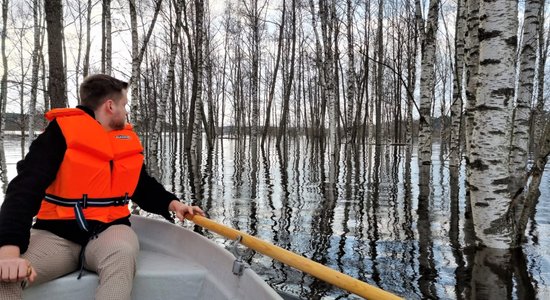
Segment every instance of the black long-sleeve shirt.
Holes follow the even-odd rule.
[[[53,119],[42,134],[33,141],[25,158],[17,164],[18,174],[8,185],[4,201],[0,209],[0,246],[9,245],[15,245],[19,247],[22,254],[27,250],[30,237],[30,230],[33,218],[38,213],[45,191],[55,178],[62,162],[67,148],[65,139],[57,122]],[[175,195],[165,190],[161,184],[147,173],[143,165],[136,189],[131,199],[143,209],[152,213],[159,214],[168,218],[170,217],[168,209],[169,204],[172,200],[177,199]],[[47,230],[61,237],[83,245],[89,240],[91,234],[110,225],[119,224],[131,225],[128,217],[106,224],[99,221],[88,220],[89,232],[82,231],[75,220],[37,220],[33,228]],[[78,106],[78,107],[94,117],[93,111],[86,107]]]

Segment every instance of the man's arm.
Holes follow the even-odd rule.
[[[33,218],[38,212],[46,189],[55,178],[60,165],[63,159],[66,149],[66,143],[59,126],[56,121],[52,121],[46,129],[30,146],[29,151],[24,160],[18,163],[18,174],[9,184],[6,193],[5,199],[0,209],[0,246],[10,245],[18,247],[21,254],[27,250],[30,236],[30,230]]]
[[[132,200],[138,204],[143,209],[149,212],[161,215],[168,219],[172,219],[169,211],[173,211],[179,219],[183,221],[185,215],[197,213],[204,216],[204,212],[196,206],[189,206],[179,201],[175,195],[169,192],[154,178],[149,175],[146,170],[144,165],[141,171],[139,181],[133,196],[132,195]]]

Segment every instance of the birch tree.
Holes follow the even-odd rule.
[[[378,28],[377,39],[378,45],[377,49],[378,59],[379,64],[376,65],[377,70],[376,85],[376,103],[375,110],[376,126],[375,138],[377,146],[382,144],[382,115],[383,91],[383,66],[382,64],[384,59],[383,26],[384,2],[383,0],[379,0],[378,5]]]
[[[201,127],[203,115],[202,86],[204,62],[203,53],[203,47],[204,27],[203,23],[204,15],[204,0],[194,0],[195,12],[195,21],[194,28],[195,38],[193,42],[194,47],[191,46],[191,41],[188,26],[184,26],[189,40],[189,52],[193,73],[193,78],[191,102],[189,122],[185,144],[186,149],[196,153],[201,150],[198,149],[202,136],[202,129]]]
[[[283,103],[280,122],[279,125],[279,131],[277,137],[277,146],[281,146],[281,142],[284,138],[283,135],[285,135],[288,124],[288,117],[290,97],[294,78],[295,59],[296,53],[296,5],[295,0],[292,0],[291,19],[291,30],[290,37],[291,45],[288,50],[290,57],[288,63],[290,64],[288,72],[283,78],[287,78],[284,83],[283,98]]]
[[[101,67],[102,73],[110,75],[112,66],[112,35],[111,12],[111,0],[103,0],[102,13],[102,52]]]
[[[473,220],[477,237],[483,245],[493,248],[508,248],[513,246],[514,225],[508,211],[511,204],[511,198],[508,191],[508,182],[509,178],[508,159],[510,135],[510,110],[514,97],[514,62],[516,50],[517,32],[517,2],[512,0],[498,0],[493,2],[483,2],[480,8],[480,15],[479,36],[479,79],[477,90],[477,101],[474,110],[474,127],[471,139],[471,160],[468,166],[470,170],[470,179],[468,183],[471,193]]]
[[[355,90],[356,79],[355,64],[355,58],[354,51],[355,53],[354,40],[354,33],[353,29],[354,21],[353,14],[354,16],[354,10],[351,0],[346,0],[347,30],[347,54],[348,58],[347,81],[347,119],[346,142],[351,142],[353,136],[355,136],[354,132],[356,128],[354,120],[354,112]]]
[[[459,167],[461,158],[460,143],[461,138],[462,116],[463,101],[462,97],[463,83],[463,76],[465,63],[464,56],[466,25],[466,0],[457,0],[457,16],[455,30],[456,34],[455,39],[455,67],[453,79],[453,95],[451,107],[451,130],[450,153],[449,165],[453,167]]]
[[[538,152],[541,146],[539,142],[542,138],[542,134],[544,125],[542,117],[544,113],[545,100],[544,96],[545,78],[545,69],[548,53],[548,49],[550,45],[550,36],[544,37],[545,30],[544,26],[539,26],[538,39],[538,69],[537,96],[532,118],[533,120],[532,124],[534,128],[532,130],[534,138],[533,139],[533,149],[535,156],[538,156]],[[540,9],[539,20],[540,24],[544,24],[545,19],[544,15],[545,11],[544,6]]]
[[[512,121],[513,127],[510,156],[510,182],[509,187],[512,194],[520,190],[523,186],[523,180],[526,171],[528,150],[531,113],[531,105],[533,97],[537,50],[539,26],[540,26],[539,17],[542,4],[541,0],[526,0],[525,7],[523,33],[519,64],[520,64],[519,81],[517,92],[517,98]]]
[[[90,39],[91,35],[91,23],[92,13],[91,15],[92,9],[92,0],[88,0],[87,3],[87,8],[86,13],[87,11],[86,26],[86,44],[83,63],[83,78],[87,78],[89,71],[89,63],[90,55],[91,43]]]
[[[480,4],[479,0],[467,0],[467,24],[465,54],[466,65],[465,78],[465,94],[466,98],[464,116],[465,114],[465,138],[466,148],[465,155],[467,164],[470,160],[471,146],[470,148],[472,134],[474,126],[474,110],[476,103],[476,90],[478,82],[479,58],[479,14]]]
[[[431,114],[432,102],[432,95],[434,86],[436,49],[436,36],[438,28],[439,6],[439,0],[431,0],[428,13],[426,30],[422,37],[421,66],[420,91],[420,111],[419,134],[418,143],[419,141],[418,152],[419,162],[422,164],[431,164],[432,142]]]
[[[174,84],[174,72],[177,53],[178,52],[179,38],[181,31],[182,24],[181,19],[181,13],[183,5],[184,5],[183,0],[172,0],[173,6],[175,10],[175,25],[169,24],[172,29],[170,30],[171,42],[168,63],[168,72],[162,88],[161,97],[157,100],[158,108],[152,133],[150,148],[151,157],[156,165],[159,155],[158,150],[160,146],[161,137],[163,133],[163,125],[166,121],[167,104],[168,98],[171,98],[172,88]]]
[[[262,146],[264,144],[270,124],[271,117],[271,113],[272,105],[275,93],[278,72],[280,64],[283,44],[283,37],[285,25],[286,9],[286,0],[283,0],[282,5],[281,20],[279,26],[279,31],[276,56],[275,63],[272,76],[269,87],[269,92],[266,106],[265,119],[263,131],[262,136]]]
[[[139,47],[139,41],[137,19],[137,9],[135,0],[129,0],[130,20],[131,41],[132,53],[132,67],[131,76],[129,82],[131,86],[131,99],[133,99],[132,110],[132,120],[137,121],[139,112],[139,101],[140,97],[139,93],[140,73],[140,66],[149,41],[156,23],[161,7],[163,0],[156,0],[156,4],[152,20],[146,35],[144,36],[141,47]]]
[[[257,137],[259,133],[258,127],[259,123],[259,81],[260,45],[260,38],[261,16],[263,9],[268,2],[264,2],[260,8],[258,0],[252,0],[249,7],[246,0],[242,2],[244,6],[250,29],[250,36],[249,40],[250,44],[251,68],[250,81],[251,100],[252,104],[251,125],[251,136]]]
[[[0,38],[1,48],[2,64],[3,70],[0,85],[0,143],[3,149],[4,133],[5,121],[7,102],[7,89],[8,61],[6,51],[7,24],[8,16],[8,10],[9,0],[2,0],[2,29]],[[5,166],[2,166],[2,171],[5,172]],[[4,162],[5,165],[5,159]]]

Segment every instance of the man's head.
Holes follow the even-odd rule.
[[[96,118],[107,130],[116,130],[123,129],[125,124],[127,111],[125,107],[128,101],[127,94],[128,83],[117,79],[111,76],[103,74],[97,74],[86,77],[80,86],[80,96],[81,104],[91,109],[95,112]]]

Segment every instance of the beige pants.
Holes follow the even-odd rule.
[[[85,268],[95,272],[99,275],[99,284],[96,290],[95,300],[112,299],[130,299],[137,257],[139,252],[139,243],[136,235],[130,227],[125,225],[114,225],[102,232],[97,238],[90,240],[85,250]],[[29,248],[22,256],[30,261],[37,274],[36,280],[32,285],[43,283],[54,279],[74,271],[78,269],[79,257],[81,246],[57,236],[47,231],[32,229]],[[0,282],[0,300],[22,299],[22,292],[21,283],[8,283]]]

